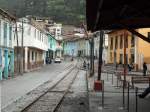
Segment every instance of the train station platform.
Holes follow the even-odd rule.
[[[128,90],[126,87],[125,89],[124,100],[123,99],[123,89],[121,85],[121,81],[119,84],[121,86],[117,86],[117,77],[115,77],[115,74],[112,81],[112,74],[110,74],[109,73],[108,78],[106,73],[102,73],[102,80],[104,80],[104,92],[103,103],[102,100],[102,92],[95,92],[93,89],[94,85],[94,80],[96,80],[96,76],[94,77],[89,78],[89,94],[90,108],[90,112],[149,112],[150,108],[150,96],[145,97],[147,98],[141,99],[138,97],[136,97],[136,94],[135,89],[134,89],[130,87],[129,90],[129,97],[128,96]],[[137,94],[140,94],[144,90],[139,88],[143,86],[136,85],[139,89],[139,90]],[[129,99],[128,101],[128,97]],[[123,100],[124,102],[123,104]],[[137,103],[137,107],[136,105]]]

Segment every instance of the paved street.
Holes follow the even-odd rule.
[[[18,99],[22,96],[23,96],[32,90],[36,88],[45,82],[53,80],[56,77],[68,66],[72,63],[69,62],[63,62],[65,63],[57,64],[53,64],[45,66],[42,68],[40,70],[28,73],[26,73],[22,76],[19,76],[15,78],[1,82],[2,90],[1,88],[2,98],[2,108],[3,108],[10,104],[14,101]]]

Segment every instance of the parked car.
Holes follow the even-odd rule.
[[[54,61],[56,63],[61,63],[61,58],[60,57],[56,57]]]

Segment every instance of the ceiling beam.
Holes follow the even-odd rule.
[[[150,43],[150,39],[149,38],[145,36],[133,29],[129,28],[127,28],[128,31],[142,39],[147,42]]]

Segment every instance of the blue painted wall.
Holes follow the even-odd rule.
[[[65,55],[73,56],[71,55],[76,56],[77,56],[77,45],[75,41],[73,42],[65,42],[64,45],[64,49]]]

